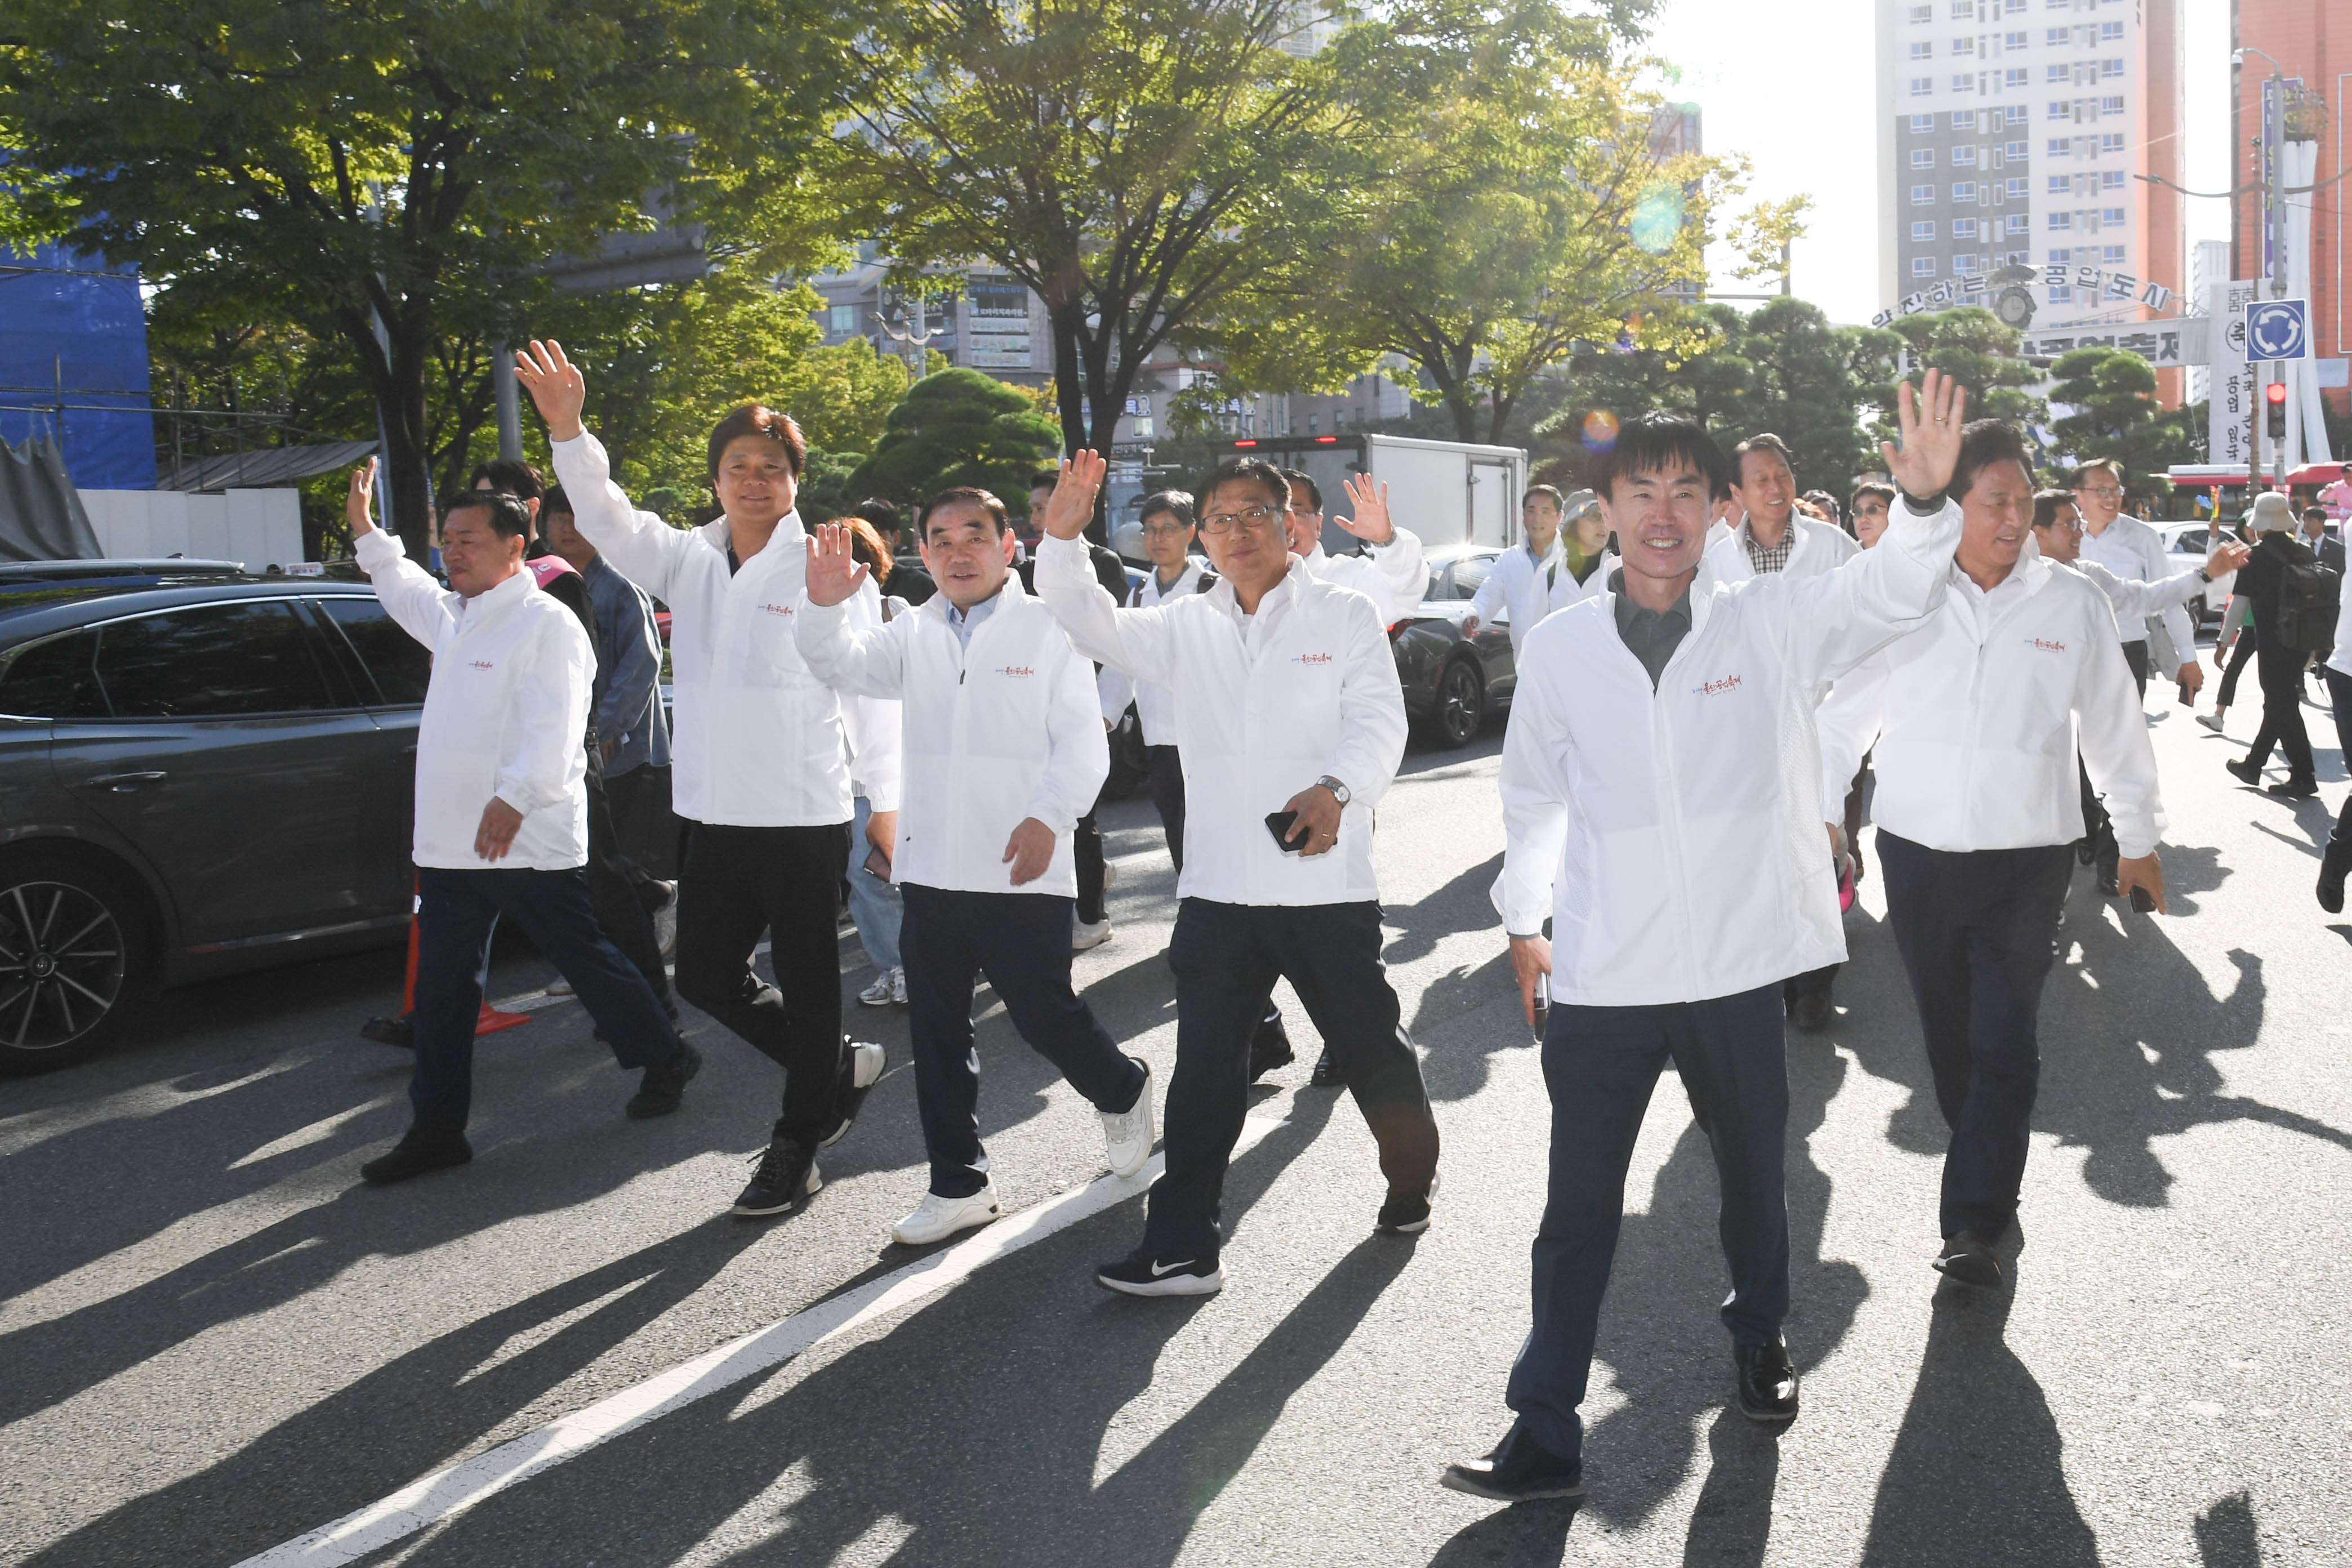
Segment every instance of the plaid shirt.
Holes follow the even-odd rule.
[[[1790,518],[1780,543],[1770,546],[1760,544],[1754,536],[1748,522],[1744,521],[1740,527],[1739,537],[1754,569],[1759,574],[1778,574],[1785,569],[1796,541],[1797,521],[1793,515]]]

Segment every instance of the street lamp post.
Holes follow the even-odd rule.
[[[2265,51],[2249,45],[2233,51],[2232,67],[2242,67],[2245,55],[2260,55],[2273,68],[2264,85],[2259,145],[2263,161],[2256,171],[2263,191],[2264,233],[2273,299],[2284,299],[2288,282],[2284,143],[2285,80],[2281,65]],[[2260,482],[2263,412],[2267,405],[2267,387],[2272,377],[2285,378],[2284,365],[2272,363],[2264,367],[2249,400],[2247,507],[2250,511]],[[2273,442],[2273,468],[2279,490],[2285,492],[2284,440]]]

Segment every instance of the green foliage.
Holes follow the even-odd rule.
[[[1061,432],[1039,413],[1028,395],[972,369],[944,369],[918,382],[888,416],[887,434],[849,478],[847,489],[860,497],[877,495],[910,506],[946,487],[969,485],[987,489],[1018,508],[1031,473],[1058,451]]]
[[[2165,411],[2158,397],[2157,372],[2143,358],[2125,352],[2093,345],[2062,354],[2052,366],[2051,404],[2070,405],[2073,411],[2052,425],[2061,452],[2077,461],[2111,457],[2124,465],[2127,489],[2169,497],[2170,482],[2163,471],[2170,463],[2190,461],[2193,426],[2189,410]]]
[[[1970,393],[1967,418],[2000,417],[2023,426],[2045,425],[2049,416],[2045,400],[2031,390],[2042,378],[2041,373],[2018,355],[2021,333],[2005,326],[1986,309],[1972,307],[1897,318],[1889,328],[1910,355],[1913,367],[1906,377],[1916,385],[1929,367],[1955,375]],[[1875,429],[1877,439],[1893,440],[1896,394],[1895,374],[1891,365],[1877,395],[1879,416]]]

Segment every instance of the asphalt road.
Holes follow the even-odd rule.
[[[454,1464],[473,1507],[432,1492],[357,1557],[323,1547],[271,1560],[452,1564],[2301,1564],[2352,1562],[2352,1359],[2345,1351],[2352,1190],[2352,926],[2321,916],[2308,891],[2329,811],[2241,790],[2163,688],[2149,701],[2171,814],[2170,918],[2137,917],[2077,881],[2042,1014],[2047,1060],[2013,1292],[1937,1291],[1930,1269],[1941,1129],[1874,879],[1853,916],[1835,1027],[1790,1043],[1794,1349],[1806,1378],[1804,1416],[1779,1436],[1731,1415],[1711,1165],[1670,1075],[1643,1131],[1589,1413],[1589,1501],[1502,1510],[1438,1489],[1438,1468],[1503,1431],[1503,1379],[1526,1323],[1526,1249],[1541,1200],[1546,1100],[1485,892],[1499,863],[1495,733],[1462,753],[1415,752],[1379,819],[1391,964],[1446,1139],[1436,1226],[1415,1242],[1370,1234],[1381,1188],[1362,1122],[1345,1097],[1305,1089],[1306,1059],[1262,1085],[1228,1194],[1227,1289],[1211,1300],[1138,1302],[1099,1291],[1089,1266],[1132,1245],[1139,1203],[1104,1186],[1098,1122],[985,1004],[983,1126],[1012,1223],[928,1254],[892,1246],[885,1229],[925,1185],[901,1014],[850,1008],[894,1062],[806,1215],[765,1226],[723,1216],[773,1115],[775,1069],[696,1016],[709,1065],[676,1118],[625,1121],[629,1087],[569,1002],[480,1047],[472,1166],[377,1192],[355,1175],[404,1125],[405,1058],[350,1032],[397,997],[398,952],[321,962],[173,994],[106,1058],[50,1078],[0,1084],[0,1560],[38,1564],[232,1564],[297,1541]],[[1170,1071],[1171,871],[1146,802],[1109,809],[1117,940],[1078,962],[1085,991],[1115,1035]],[[662,1373],[782,1321],[664,1407]],[[500,955],[493,994],[531,992],[550,973],[528,952]],[[2319,752],[2328,806],[2346,776],[2333,746]],[[866,979],[853,937],[844,942],[845,993]],[[557,1448],[593,1422],[610,1439]]]

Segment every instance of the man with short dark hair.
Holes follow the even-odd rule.
[[[1533,1251],[1532,1321],[1506,1395],[1517,1421],[1492,1454],[1448,1468],[1448,1488],[1507,1501],[1583,1495],[1581,1405],[1622,1218],[1624,1176],[1656,1079],[1671,1059],[1715,1157],[1724,1192],[1718,1227],[1733,1282],[1721,1314],[1733,1341],[1738,1407],[1757,1421],[1787,1421],[1799,1412],[1799,1378],[1780,1333],[1789,1299],[1789,1243],[1783,1175],[1788,1097],[1780,981],[1844,955],[1837,892],[1813,823],[1822,810],[1819,758],[1807,739],[1819,688],[1890,641],[1942,599],[1960,515],[1944,494],[1954,472],[1965,394],[1931,370],[1916,397],[1906,382],[1897,395],[1902,449],[1885,453],[1906,494],[1901,518],[1878,547],[1830,572],[1725,582],[1707,546],[1714,480],[1728,463],[1696,422],[1660,416],[1628,421],[1591,468],[1625,557],[1601,595],[1551,615],[1529,640],[1499,781],[1507,831],[1504,907],[1512,960],[1528,1017],[1547,974],[1551,1000],[1542,1062],[1552,1110],[1548,1202]]]
[[[866,520],[895,561],[887,587],[887,594],[918,608],[937,592],[936,584],[920,562],[919,541],[911,549],[904,537],[898,506],[884,498],[868,498],[854,509],[854,515]]]
[[[1847,512],[1851,534],[1864,549],[1871,548],[1885,531],[1895,497],[1895,488],[1890,484],[1866,480],[1853,490]]]
[[[1182,870],[1185,804],[1183,773],[1177,747],[1173,693],[1166,683],[1105,667],[1099,674],[1101,710],[1107,724],[1115,725],[1131,701],[1137,711],[1150,770],[1150,784],[1171,858],[1179,874]],[[1197,539],[1193,499],[1187,491],[1172,489],[1153,493],[1142,501],[1139,516],[1151,572],[1122,597],[1123,607],[1147,608],[1213,587],[1218,578],[1190,551]]]
[[[845,1136],[885,1062],[882,1046],[844,1037],[835,919],[849,852],[853,773],[866,784],[877,818],[898,809],[899,731],[891,715],[863,699],[840,700],[806,665],[792,635],[803,588],[806,536],[795,506],[806,446],[790,416],[751,403],[719,420],[707,447],[719,517],[686,531],[634,507],[612,479],[604,451],[582,423],[585,380],[556,343],[533,342],[516,371],[548,426],[556,469],[575,508],[577,530],[622,573],[672,608],[675,811],[692,825],[679,883],[677,991],[785,1069],[782,1104],[765,1155],[731,1211],[743,1217],[797,1213],[822,1186],[816,1152]],[[878,596],[866,584],[850,614],[858,625],[880,625]],[[752,968],[761,935],[771,938],[773,985]]]
[[[1302,469],[1280,470],[1287,487],[1286,519],[1289,552],[1302,558],[1318,578],[1366,595],[1381,612],[1384,626],[1412,616],[1423,601],[1428,588],[1422,543],[1412,531],[1396,528],[1387,510],[1385,483],[1376,483],[1367,475],[1351,475],[1343,482],[1355,515],[1333,520],[1339,527],[1360,542],[1355,554],[1331,555],[1322,542],[1324,500],[1317,482]]]
[[[934,495],[919,514],[924,556],[941,590],[928,605],[879,626],[852,627],[846,611],[866,570],[853,565],[846,529],[828,524],[808,544],[807,602],[794,635],[812,668],[835,688],[902,705],[907,780],[893,877],[905,897],[901,938],[919,1101],[931,1177],[924,1200],[892,1227],[896,1241],[924,1246],[999,1217],[999,1204],[977,1129],[978,1062],[971,1017],[975,977],[984,972],[1021,1034],[1094,1105],[1103,1121],[1112,1173],[1130,1177],[1143,1169],[1153,1142],[1150,1067],[1122,1053],[1071,986],[1068,929],[1076,871],[1060,843],[1099,792],[1109,764],[1090,664],[1076,653],[1054,616],[1024,592],[1010,570],[1013,544],[1003,503],[988,491],[961,486]]]
[[[574,986],[625,1068],[646,1069],[626,1113],[639,1119],[675,1112],[701,1059],[677,1035],[643,976],[599,930],[583,868],[587,854],[584,732],[594,655],[572,614],[537,590],[522,562],[530,518],[520,499],[503,491],[464,491],[444,511],[440,536],[450,587],[445,590],[373,523],[370,507],[374,459],[354,473],[346,504],[355,552],[390,616],[435,655],[416,747],[414,854],[418,887],[412,1126],[394,1150],[362,1167],[364,1179],[381,1185],[467,1162],[472,1048],[493,924],[510,917]]]
[[[1555,575],[1562,554],[1563,495],[1556,487],[1539,484],[1528,489],[1521,503],[1522,539],[1518,546],[1496,558],[1484,583],[1478,587],[1462,627],[1465,636],[1475,634],[1480,625],[1505,611],[1515,657],[1536,625],[1549,613]]]
[[[1036,574],[1041,595],[1081,652],[1130,674],[1171,679],[1188,799],[1179,914],[1168,957],[1177,979],[1178,1058],[1165,1107],[1166,1173],[1150,1194],[1145,1236],[1135,1252],[1097,1271],[1105,1288],[1133,1295],[1207,1294],[1222,1288],[1220,1208],[1225,1169],[1245,1114],[1251,1042],[1275,980],[1287,976],[1335,1053],[1379,1145],[1388,1189],[1375,1228],[1407,1235],[1427,1227],[1439,1154],[1437,1131],[1398,999],[1384,975],[1370,809],[1391,784],[1406,734],[1402,692],[1381,613],[1362,595],[1322,581],[1287,546],[1285,476],[1261,460],[1225,463],[1200,489],[1200,529],[1221,581],[1210,591],[1130,610],[1090,579],[1080,538],[1107,465],[1094,452],[1080,452],[1046,511]]]
[[[1797,508],[1798,490],[1790,449],[1778,435],[1761,432],[1737,445],[1732,455],[1732,487],[1746,517],[1733,534],[1753,574],[1783,573],[1801,577],[1829,570],[1851,559],[1860,549],[1854,539],[1834,524],[1803,515]]]
[[[2121,464],[2109,458],[2084,463],[2072,472],[2068,481],[2084,526],[2080,559],[2098,563],[2119,577],[2154,583],[2173,575],[2160,536],[2152,526],[2123,512],[2126,497]],[[2202,670],[2196,661],[2194,630],[2184,609],[2176,606],[2158,616],[2179,661],[2175,677],[2192,699],[2203,683]],[[2141,618],[2118,623],[2118,637],[2138,689],[2144,695],[2151,666],[2146,620]],[[2097,845],[2103,890],[2112,895],[2113,838],[2109,833]]]

